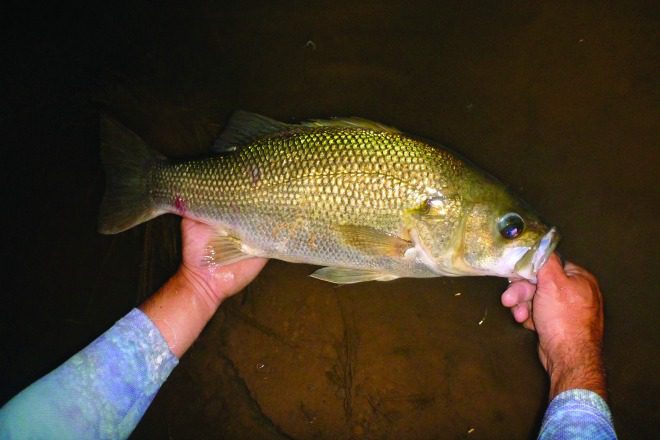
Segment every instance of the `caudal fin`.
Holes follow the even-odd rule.
[[[121,232],[157,216],[162,213],[153,204],[149,194],[148,181],[149,169],[155,162],[164,161],[164,157],[149,148],[139,136],[115,120],[104,115],[100,122],[101,158],[106,172],[106,191],[100,209],[98,229],[101,234],[113,234]]]

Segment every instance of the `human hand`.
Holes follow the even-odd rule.
[[[223,267],[210,267],[203,262],[208,244],[215,231],[211,226],[185,218],[181,222],[182,232],[183,261],[178,270],[157,292],[140,305],[141,309],[157,327],[174,355],[180,358],[192,344],[209,320],[214,314],[223,300],[243,289],[248,283],[252,281],[264,266],[267,260],[263,258],[250,258]]]
[[[540,360],[550,377],[551,384],[550,395],[551,399],[562,391],[573,388],[584,388],[593,390],[602,396],[606,396],[601,350],[604,326],[603,309],[603,300],[596,278],[586,270],[569,262],[562,268],[559,257],[554,253],[539,271],[537,286],[525,280],[513,281],[501,296],[502,305],[511,308],[514,319],[526,328],[537,332],[539,340],[538,349]]]
[[[239,292],[253,280],[266,264],[267,259],[258,257],[246,259],[226,266],[216,267],[205,264],[203,260],[208,251],[208,244],[215,233],[214,227],[189,219],[183,218],[181,223],[182,235],[182,263],[178,273],[183,277],[193,286],[195,291],[206,301],[217,308],[223,300]]]

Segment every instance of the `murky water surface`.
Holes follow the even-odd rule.
[[[611,401],[620,438],[652,438],[658,431],[659,353],[657,228],[658,186],[658,8],[651,2],[588,3],[486,2],[289,2],[249,2],[186,2],[175,8],[138,1],[125,8],[112,3],[17,11],[5,28],[5,77],[8,131],[4,139],[5,215],[9,220],[3,248],[2,366],[0,402],[77,351],[159,286],[176,269],[178,242],[176,218],[161,218],[118,236],[104,237],[94,231],[103,184],[96,127],[99,108],[113,114],[170,157],[203,154],[234,108],[251,110],[284,120],[337,115],[360,115],[441,142],[459,151],[507,183],[562,232],[561,253],[598,274],[606,299],[606,358]],[[336,287],[307,277],[313,267],[272,261],[249,289],[227,302],[171,376],[135,433],[133,438],[300,438],[534,438],[546,403],[546,379],[536,357],[534,335],[517,326],[498,302],[506,281],[490,278],[407,280]]]

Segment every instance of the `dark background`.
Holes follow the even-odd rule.
[[[108,111],[169,157],[193,156],[205,152],[234,109],[246,109],[284,120],[358,114],[443,143],[459,151],[507,183],[562,232],[561,253],[597,274],[606,299],[606,360],[612,409],[620,439],[653,438],[659,430],[658,226],[658,2],[407,2],[389,1],[341,2],[154,2],[136,1],[75,4],[66,2],[27,6],[5,2],[0,15],[3,209],[0,403],[75,353],[141,301],[175,270],[178,259],[178,219],[165,216],[117,236],[100,236],[94,229],[104,182],[98,156],[98,112]],[[132,438],[535,438],[546,403],[547,381],[536,357],[534,335],[517,326],[498,302],[506,281],[492,278],[400,280],[338,288],[306,277],[314,268],[273,261],[246,291],[225,304],[163,388]]]

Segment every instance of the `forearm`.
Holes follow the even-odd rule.
[[[28,387],[0,409],[0,438],[126,438],[132,431],[179,359],[193,343],[223,300],[245,287],[263,267],[267,260],[260,258],[254,258],[219,267],[208,267],[202,263],[206,246],[217,231],[207,225],[184,218],[182,222],[183,238],[183,262],[175,275],[137,310],[133,310],[91,344],[53,371]]]
[[[139,307],[158,328],[174,354],[180,358],[192,344],[221,304],[224,299],[242,290],[264,266],[267,260],[262,258],[252,258],[221,267],[208,267],[201,265],[202,257],[198,255],[187,255],[184,248],[184,261],[175,275],[151,297]],[[185,219],[182,224],[187,224],[188,229],[198,227],[206,227],[206,225],[191,223]],[[199,240],[207,243],[207,238]]]
[[[38,380],[9,401],[0,411],[0,438],[62,438],[83,439],[106,438],[120,439],[128,437],[139,421],[161,386],[178,362],[153,324],[141,311],[134,309],[111,328],[89,345],[52,372]]]
[[[205,283],[193,273],[181,267],[177,273],[173,276],[153,295],[139,307],[158,329],[173,353],[179,358],[183,355],[196,339],[221,303],[221,296],[208,294],[205,290]]]
[[[573,389],[586,389],[596,393],[605,400],[607,399],[605,376],[600,346],[592,344],[581,344],[577,346],[570,346],[564,349],[561,356],[555,354],[548,362],[546,366],[550,380],[549,400],[553,399],[562,392]]]
[[[550,378],[550,404],[545,414],[539,437],[541,439],[585,438],[592,439],[615,439],[616,437],[609,408],[606,402],[606,387],[600,339],[581,338],[576,335],[561,343],[554,340],[552,356],[546,356],[541,349],[541,358]]]

